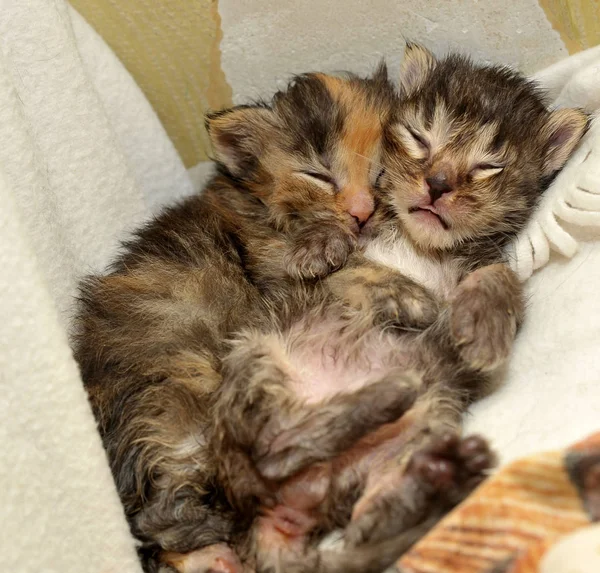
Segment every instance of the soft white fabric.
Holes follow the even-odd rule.
[[[191,181],[153,111],[116,58],[84,21],[61,0],[0,0],[0,259],[0,552],[3,571],[26,573],[139,573],[140,567],[95,425],[65,333],[78,279],[87,272],[104,268],[128,230],[164,200],[193,191]]]
[[[575,531],[556,543],[544,556],[540,564],[539,573],[597,573],[600,569],[600,552],[597,547],[600,539],[600,524],[597,523]]]
[[[535,271],[549,262],[551,250],[565,257],[570,258],[577,252],[578,243],[574,236],[566,231],[564,223],[594,227],[600,226],[600,121],[594,117],[588,133],[552,186],[546,191],[535,217],[510,249],[512,267],[524,281]]]
[[[0,0],[0,380],[3,386],[0,401],[0,509],[2,570],[24,573],[139,573],[134,548],[67,341],[68,318],[77,281],[87,271],[102,269],[116,251],[119,239],[163,202],[190,193],[194,187],[159,122],[135,84],[98,36],[61,0]],[[600,337],[600,269],[595,263],[597,242],[585,241],[571,260],[549,257],[551,262],[531,279],[531,315],[518,343],[509,374],[501,389],[477,407],[468,425],[491,436],[506,458],[541,448],[560,446],[593,430],[600,419],[596,388],[598,364],[596,348]],[[518,248],[520,269],[534,268],[546,259],[543,243],[558,246],[559,241],[543,222],[550,212],[564,216],[564,204],[595,210],[594,199],[566,190],[581,187],[594,193],[596,161],[583,162],[587,153],[580,152],[539,209],[541,236],[534,224]],[[600,52],[592,51],[577,56],[540,75],[558,98],[588,106],[599,93],[592,76],[583,72],[597,63]],[[573,241],[584,239],[580,229],[556,223]],[[200,181],[205,165],[194,170],[194,182]],[[526,252],[532,241],[536,246],[535,256]],[[598,148],[589,136],[591,156]]]
[[[153,211],[169,202],[192,193],[195,189],[189,176],[186,172],[179,156],[158,118],[138,86],[102,39],[74,9],[70,10],[76,43],[81,55],[83,66],[99,96],[105,112],[115,136],[114,143],[118,145],[124,155],[131,173],[134,178],[141,193],[146,207]]]
[[[588,134],[565,168],[545,194],[538,210],[537,215],[512,248],[513,267],[523,280],[529,278],[534,271],[548,263],[551,249],[566,257],[572,257],[577,250],[578,244],[574,236],[566,232],[560,221],[583,226],[600,226],[600,123],[596,117],[600,108],[600,46],[570,57],[534,75],[533,79],[545,87],[555,107],[579,107],[592,114],[594,118]]]

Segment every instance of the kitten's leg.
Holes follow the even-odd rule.
[[[433,323],[439,314],[439,305],[437,300],[428,290],[411,279],[392,269],[369,260],[359,253],[355,253],[349,259],[345,267],[327,278],[326,285],[336,297],[358,312],[361,317],[366,317],[375,325],[422,329]]]
[[[523,320],[524,308],[524,299],[522,285],[513,271],[505,264],[495,264],[477,270],[469,274],[458,286],[451,300],[449,311],[450,334],[461,357],[468,366],[474,370],[486,372],[494,370],[508,358],[518,327]]]
[[[225,542],[231,539],[240,524],[240,516],[235,514],[214,484],[217,468],[208,448],[207,404],[213,388],[220,384],[220,376],[200,353],[187,353],[169,357],[171,371],[181,373],[177,378],[150,380],[116,370],[103,378],[103,384],[87,388],[97,417],[117,488],[133,533],[143,544],[139,551],[149,570],[155,565],[158,552],[188,553],[202,547]]]
[[[471,491],[485,479],[487,472],[495,463],[495,457],[484,439],[477,436],[472,436],[462,439],[455,433],[448,432],[432,438],[428,444],[415,451],[404,466],[393,469],[386,475],[385,470],[373,483],[354,507],[352,520],[345,533],[346,542],[351,546],[375,542],[389,538],[429,520],[433,524],[449,510],[464,499]]]
[[[269,479],[281,480],[289,477],[308,465],[333,458],[350,447],[361,438],[379,427],[400,418],[414,403],[419,386],[419,379],[408,374],[402,377],[390,376],[350,394],[338,394],[324,403],[302,409],[283,416],[279,415],[259,434],[259,442],[256,452],[256,463],[262,474]]]
[[[271,510],[267,509],[257,521],[253,530],[252,540],[256,557],[255,566],[257,573],[283,572],[288,573],[380,573],[397,559],[435,523],[428,519],[391,538],[358,547],[347,547],[341,550],[317,548],[309,535],[319,517],[315,518],[311,513],[312,508],[318,514],[321,508],[306,506],[307,496],[297,493],[302,481],[307,486],[307,480],[313,480],[310,468],[304,477],[294,478],[282,488],[289,490],[281,496],[286,505],[279,505]]]
[[[250,465],[243,461],[244,454],[264,478],[277,482],[285,479],[311,464],[330,459],[351,446],[363,436],[382,425],[396,420],[413,405],[419,391],[421,381],[417,376],[396,374],[351,393],[336,395],[320,403],[308,404],[296,395],[293,387],[303,383],[286,355],[286,341],[279,336],[251,334],[239,342],[224,362],[224,381],[219,391],[214,418],[219,422],[215,432],[216,458],[222,460],[225,475],[247,474]],[[236,483],[242,490],[249,485],[247,478]],[[262,497],[263,492],[256,492],[249,489],[246,494]],[[246,463],[245,470],[241,470],[241,463]]]
[[[299,547],[290,545],[287,539],[279,537],[269,538],[268,532],[263,536],[262,541],[265,545],[259,547],[259,551],[256,570],[259,573],[381,573],[392,564],[430,529],[434,524],[434,520],[425,520],[424,522],[394,537],[378,542],[357,547],[348,547],[340,550],[332,549],[318,549],[308,546]]]

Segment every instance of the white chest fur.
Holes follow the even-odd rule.
[[[373,261],[394,269],[406,276],[411,278],[442,298],[447,298],[458,283],[460,272],[456,264],[449,258],[437,258],[426,255],[416,250],[410,241],[399,234],[392,237],[382,237],[369,242],[366,247],[365,253],[366,257]]]

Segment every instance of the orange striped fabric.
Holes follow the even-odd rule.
[[[541,557],[563,536],[600,519],[600,432],[564,451],[539,454],[510,464],[488,479],[460,506],[450,514],[397,563],[396,569],[404,573],[537,573]]]

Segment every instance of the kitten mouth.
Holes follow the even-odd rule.
[[[440,215],[433,205],[427,205],[425,206],[417,206],[409,208],[409,214],[418,213],[418,212],[427,213],[436,218],[439,222],[444,230],[449,230],[450,227],[446,220]]]

